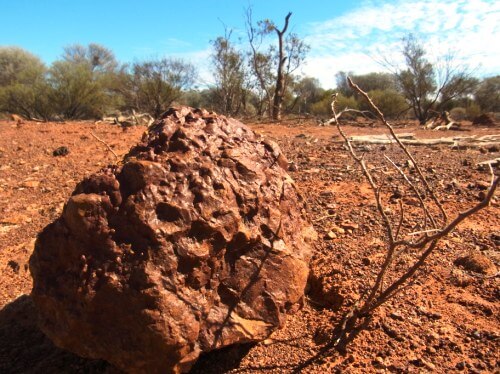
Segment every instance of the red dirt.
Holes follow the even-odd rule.
[[[256,131],[277,141],[289,159],[297,165],[298,170],[291,173],[306,200],[310,218],[320,235],[311,266],[315,281],[302,309],[288,318],[287,326],[258,345],[228,348],[202,357],[194,369],[194,373],[251,372],[281,373],[297,371],[300,366],[315,356],[328,341],[330,331],[339,321],[342,315],[374,278],[375,265],[381,261],[383,238],[369,187],[339,142],[336,129],[308,124],[268,125],[253,125]],[[56,348],[37,328],[35,312],[29,296],[31,285],[27,264],[37,233],[60,214],[62,207],[77,183],[85,176],[115,161],[115,157],[90,135],[91,130],[121,156],[138,141],[144,128],[131,128],[124,132],[116,126],[80,122],[61,124],[28,123],[17,125],[13,122],[0,122],[0,372],[117,372],[104,362],[87,360]],[[500,263],[500,210],[497,196],[491,206],[462,225],[449,237],[445,239],[416,282],[379,310],[373,322],[348,348],[345,356],[332,353],[311,362],[301,372],[321,373],[341,371],[354,372],[415,372],[438,371],[494,372],[499,370],[500,311],[498,273],[486,276],[461,266],[456,260],[474,252],[487,257],[498,267]],[[484,186],[480,182],[489,180],[489,170],[477,170],[476,162],[499,157],[498,152],[488,153],[483,149],[451,150],[447,145],[410,148],[429,175],[430,183],[435,187],[449,214],[453,215],[477,202]],[[493,128],[465,126],[466,132],[436,132],[420,130],[409,124],[397,132],[414,132],[417,137],[428,137],[498,134]],[[376,162],[384,153],[396,157],[392,146],[371,145],[365,149],[367,160]],[[381,128],[346,126],[348,134],[372,134],[384,132]],[[60,146],[68,147],[69,155],[55,157],[52,152]],[[335,233],[333,238],[324,238],[331,230]],[[318,283],[325,289],[317,296]]]

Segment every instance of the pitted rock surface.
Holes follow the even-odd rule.
[[[262,340],[284,323],[286,312],[294,309],[301,302],[308,274],[308,263],[315,232],[304,218],[303,203],[286,171],[287,161],[276,144],[261,138],[240,122],[202,110],[183,107],[170,109],[152,125],[139,144],[130,150],[121,166],[107,168],[81,182],[65,206],[61,217],[44,229],[39,236],[29,265],[35,282],[32,294],[39,311],[42,330],[59,346],[85,357],[105,359],[124,371],[154,373],[188,371],[200,354],[229,345]]]

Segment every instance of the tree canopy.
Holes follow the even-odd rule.
[[[431,61],[422,42],[410,34],[402,40],[401,54],[404,62],[401,66],[388,65],[389,72],[374,72],[362,74],[341,71],[336,74],[337,88],[324,89],[316,78],[300,75],[300,67],[304,62],[309,48],[299,36],[288,31],[292,13],[286,15],[283,25],[279,26],[272,20],[267,19],[254,23],[250,8],[246,12],[247,40],[233,40],[231,31],[225,28],[224,34],[211,41],[210,67],[214,83],[206,87],[193,89],[197,76],[195,67],[184,60],[166,57],[121,64],[109,48],[95,43],[85,45],[75,44],[64,47],[60,58],[48,67],[35,55],[18,47],[0,47],[0,112],[17,113],[29,119],[79,119],[96,118],[119,111],[139,111],[158,116],[174,103],[202,106],[230,116],[244,116],[253,115],[277,119],[284,115],[317,116],[325,118],[330,115],[331,94],[339,93],[338,104],[354,109],[367,110],[366,104],[347,86],[346,77],[350,76],[367,93],[389,118],[411,113],[423,124],[437,112],[447,110],[468,118],[483,112],[500,112],[500,76],[487,77],[481,80],[473,77],[467,67],[454,64],[453,56],[445,55],[438,61]]]

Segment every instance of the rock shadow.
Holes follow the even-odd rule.
[[[220,374],[228,372],[239,367],[242,359],[248,354],[250,350],[257,343],[247,343],[249,344],[232,345],[224,348],[201,354],[198,360],[188,374]]]
[[[0,373],[6,374],[15,373],[100,373],[118,374],[116,369],[103,360],[92,360],[79,357],[74,354],[56,347],[41,331],[37,325],[37,315],[35,307],[30,296],[23,295],[5,306],[0,312]]]

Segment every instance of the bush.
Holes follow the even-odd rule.
[[[450,110],[450,116],[453,120],[458,121],[463,121],[467,116],[467,112],[465,108],[461,107],[456,107]]]
[[[30,83],[32,80],[44,75],[46,68],[40,59],[36,56],[20,48],[14,47],[0,47],[0,87],[6,87],[18,83]]]
[[[480,84],[475,94],[475,98],[476,102],[480,107],[483,112],[496,112],[500,111],[500,75],[492,77],[485,78]]]
[[[469,120],[471,120],[475,118],[481,114],[481,109],[479,105],[477,103],[473,102],[466,107],[466,118]]]
[[[384,113],[387,118],[391,118],[395,117],[404,111],[408,106],[404,97],[395,91],[390,89],[388,90],[375,90],[368,92],[368,93],[377,107]],[[364,101],[361,106],[362,110],[368,110],[370,109]]]
[[[129,107],[150,113],[153,117],[157,117],[162,113],[175,101],[181,98],[183,90],[190,88],[194,83],[196,76],[196,72],[194,66],[181,60],[165,58],[160,60],[152,60],[135,63],[132,67],[132,71],[128,83],[128,90],[125,91],[125,101]]]
[[[326,91],[324,95],[320,101],[316,102],[311,105],[311,114],[318,116],[327,117],[329,118],[332,117],[331,103],[332,101],[331,95],[332,91]],[[340,111],[346,108],[354,109],[359,110],[359,105],[357,101],[353,96],[347,97],[339,93],[337,100],[336,110]]]
[[[0,111],[19,114],[29,119],[36,117],[49,118],[52,112],[48,99],[48,94],[49,88],[46,81],[46,68],[39,58],[28,52],[22,49],[13,47],[0,48]]]
[[[104,93],[104,89],[88,64],[65,61],[55,61],[52,66],[49,73],[49,81],[51,88],[51,97],[57,113],[68,119],[99,118],[105,111],[106,97]]]
[[[40,118],[46,120],[50,119],[54,113],[54,108],[50,100],[50,88],[45,80],[40,79],[31,84],[17,83],[6,87],[0,88],[0,111],[2,111],[21,115],[28,119]]]

